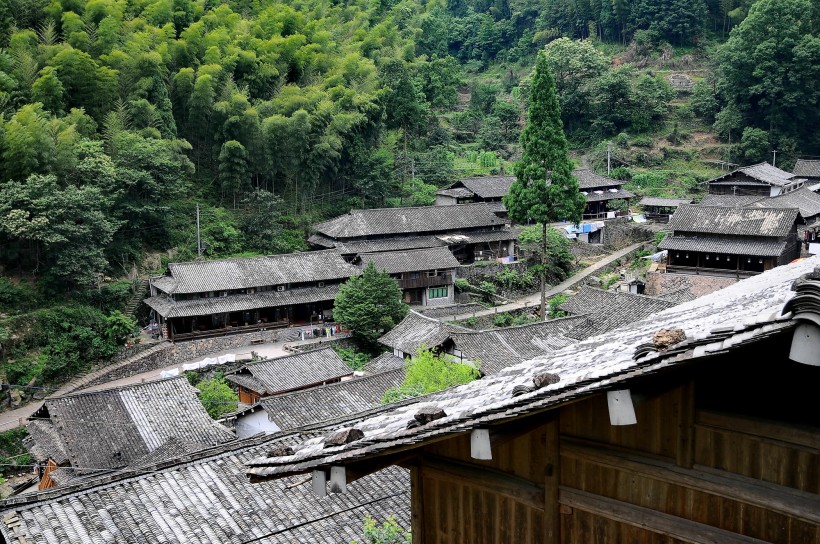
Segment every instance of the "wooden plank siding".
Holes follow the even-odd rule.
[[[551,411],[522,418],[511,426],[490,430],[493,460],[471,460],[469,433],[423,447],[416,470],[421,484],[414,506],[422,509],[414,542],[427,544],[542,543],[719,543],[748,544],[766,542],[789,544],[820,544],[820,432],[817,428],[724,413],[699,406],[696,394],[709,374],[705,372],[676,378],[675,385],[663,379],[642,389],[640,383],[632,390],[638,424],[619,427],[610,425],[605,394],[598,394]]]

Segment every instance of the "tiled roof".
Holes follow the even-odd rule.
[[[740,235],[766,237],[782,237],[788,235],[799,216],[798,210],[794,209],[717,207],[709,206],[681,205],[670,218],[668,228],[676,233],[704,233],[724,235]]]
[[[774,257],[782,254],[786,245],[786,240],[746,237],[720,237],[716,235],[695,237],[679,236],[668,236],[659,244],[658,249],[715,253],[730,255],[742,255],[766,257]]]
[[[490,242],[515,240],[520,233],[520,229],[511,228],[491,231],[462,233],[445,235],[439,235],[438,238],[449,245],[454,245]]]
[[[372,262],[378,270],[387,272],[391,274],[433,270],[442,270],[458,268],[460,264],[447,247],[437,247],[403,251],[393,251],[377,253],[366,253],[359,256],[362,266]]]
[[[793,174],[798,177],[810,177],[815,178],[820,177],[820,160],[814,160],[798,159],[793,170]]]
[[[342,239],[393,234],[420,233],[436,233],[469,229],[488,228],[506,223],[494,214],[484,202],[456,205],[352,210],[347,214],[314,226],[319,233],[331,238]]]
[[[795,175],[780,169],[766,162],[757,164],[743,167],[712,180],[709,183],[719,182],[731,177],[738,173],[741,173],[762,183],[769,185],[781,187],[788,185],[796,181]]]
[[[480,363],[480,369],[485,375],[496,373],[504,368],[550,351],[564,347],[578,341],[562,336],[588,319],[584,316],[574,316],[537,323],[492,330],[461,332],[454,332],[451,336],[455,345],[455,349],[461,352],[463,359]]]
[[[268,418],[282,429],[287,430],[327,421],[354,414],[379,406],[385,393],[389,388],[401,385],[406,371],[402,368],[389,371],[295,392],[261,399],[259,403],[268,414]]]
[[[682,204],[688,204],[692,203],[692,199],[665,198],[657,197],[645,197],[638,203],[642,206],[667,207],[676,207]]]
[[[627,199],[635,197],[634,193],[618,188],[617,191],[606,190],[600,191],[583,191],[585,197],[587,202],[592,202],[619,199]]]
[[[449,188],[443,189],[436,191],[436,195],[448,196],[456,198],[464,198],[472,196],[474,193],[468,189],[464,187],[457,187],[453,188]]]
[[[262,395],[271,395],[303,388],[343,377],[352,375],[353,371],[347,366],[331,347],[306,352],[249,364],[232,373],[226,375],[225,379],[258,393]]]
[[[574,315],[584,315],[588,318],[587,322],[578,324],[573,330],[567,332],[566,335],[573,338],[582,339],[616,329],[620,327],[676,305],[674,302],[648,296],[619,291],[608,291],[588,286],[584,286],[578,293],[570,297],[560,308]]]
[[[333,284],[322,287],[309,287],[289,289],[284,291],[267,291],[248,294],[175,301],[164,295],[146,298],[145,303],[165,318],[199,316],[220,313],[243,311],[262,308],[272,308],[323,301],[334,300],[339,288],[339,284]],[[354,268],[358,274],[361,271]]]
[[[503,202],[499,201],[491,201],[486,203],[493,213],[497,214],[506,212],[507,210]]]
[[[339,544],[353,541],[364,542],[363,521],[368,514],[381,522],[393,514],[401,527],[409,528],[410,481],[408,471],[392,467],[348,483],[346,493],[317,497],[312,492],[310,482],[298,477],[262,485],[252,484],[244,474],[244,463],[278,445],[292,444],[300,438],[292,433],[279,433],[273,437],[253,438],[199,455],[196,459],[162,464],[149,471],[141,470],[90,480],[68,481],[62,486],[44,492],[19,495],[2,503],[0,531],[4,541],[32,544],[77,544],[106,543],[129,544],[161,543],[186,544],[236,544],[252,541],[261,544]]]
[[[72,466],[81,472],[86,468],[96,469],[125,467],[159,448],[172,439],[188,445],[187,451],[194,451],[200,445],[216,445],[235,439],[232,432],[212,420],[198,400],[197,392],[184,377],[144,383],[119,388],[46,399],[44,407],[61,438]]]
[[[54,460],[58,464],[65,464],[69,459],[64,443],[57,429],[50,420],[34,420],[27,423],[26,428],[28,435],[23,440],[23,444],[32,456],[36,462],[43,463],[50,459]]]
[[[269,256],[177,263],[170,263],[169,268],[174,285],[164,279],[163,290],[176,294],[231,290],[348,278],[359,272],[344,260],[337,251],[330,250]]]
[[[378,339],[380,343],[391,348],[400,350],[405,353],[414,354],[419,347],[424,345],[429,349],[436,348],[449,339],[452,332],[470,330],[463,327],[443,323],[435,319],[426,317],[414,311],[410,310],[405,318],[390,331]]]
[[[579,187],[582,191],[588,189],[594,189],[602,187],[611,187],[623,185],[623,181],[611,178],[594,173],[591,169],[577,169],[573,171],[573,175],[578,179]]]
[[[791,312],[781,315],[785,302],[793,296],[791,288],[794,281],[820,264],[820,259],[813,258],[774,269],[737,283],[712,294],[660,312],[612,331],[505,369],[498,373],[467,384],[424,397],[413,403],[403,404],[355,422],[355,428],[363,432],[363,439],[340,446],[328,446],[324,439],[335,431],[330,427],[315,430],[324,432],[324,438],[311,440],[294,447],[294,455],[276,457],[262,456],[249,462],[247,473],[258,479],[277,478],[331,465],[337,466],[412,447],[423,447],[428,440],[438,440],[541,412],[604,390],[628,388],[630,380],[666,371],[721,351],[747,345],[764,337],[791,331],[794,325]],[[636,350],[651,342],[654,331],[672,328],[683,329],[687,339],[665,351],[651,351],[636,356]],[[445,417],[424,425],[408,428],[408,424],[421,407],[435,407],[444,411]],[[560,381],[514,396],[514,388],[532,385],[532,377],[547,372],[556,374]]]
[[[802,217],[808,219],[820,215],[820,196],[804,186],[803,188],[771,198],[767,198],[750,204],[751,207],[764,208],[798,208]]]
[[[435,236],[431,235],[427,236],[396,237],[383,239],[354,241],[346,242],[337,242],[325,237],[321,237],[325,240],[329,240],[340,254],[349,255],[386,251],[398,251],[425,248],[446,246],[446,244]],[[314,235],[311,240],[315,237],[320,235]]]
[[[401,357],[396,356],[392,353],[387,352],[378,356],[370,361],[360,369],[367,374],[375,374],[388,371],[404,368],[405,364],[405,360]]]
[[[511,186],[516,178],[513,176],[485,176],[481,177],[464,178],[458,181],[457,185],[459,184],[466,188],[474,194],[483,199],[492,198],[499,198],[508,194]]]
[[[666,294],[657,295],[656,298],[672,302],[676,304],[681,304],[695,299],[696,297],[689,288],[684,287],[676,290],[665,293]]]
[[[699,204],[703,206],[732,207],[744,207],[750,204],[766,199],[766,197],[758,195],[729,195],[707,194],[702,199]]]

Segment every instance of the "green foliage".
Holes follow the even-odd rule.
[[[568,300],[570,296],[563,294],[559,294],[550,298],[548,302],[549,310],[548,314],[550,319],[553,319],[563,317],[567,315],[567,313],[560,309],[560,306]]]
[[[479,292],[481,292],[484,301],[488,304],[493,304],[495,300],[495,296],[497,292],[497,288],[492,282],[488,281],[482,281],[478,287]]]
[[[562,281],[570,275],[573,269],[573,259],[570,249],[570,241],[560,232],[550,227],[547,232],[547,238],[546,251],[547,255],[546,264],[546,281],[554,283]],[[543,229],[541,225],[531,225],[524,228],[519,236],[519,242],[524,251],[530,253],[540,253],[543,249]],[[542,264],[537,264],[529,269],[540,274]],[[530,273],[527,280],[530,284],[534,282]]]
[[[668,234],[668,232],[664,231],[660,231],[655,234],[654,243],[656,247],[663,241]]]
[[[25,427],[17,427],[0,433],[0,473],[4,476],[10,476],[22,472],[30,472],[30,466],[32,459],[23,445],[22,441],[28,434]]]
[[[743,131],[740,144],[740,150],[747,164],[752,164],[762,162],[768,158],[769,152],[769,137],[767,132],[759,128],[747,127]]]
[[[401,290],[396,282],[388,273],[378,271],[373,263],[369,263],[360,275],[352,277],[340,287],[334,303],[334,317],[344,327],[353,331],[353,338],[364,351],[375,352],[378,338],[390,330],[407,315],[408,306],[402,302]]]
[[[466,279],[462,278],[455,278],[455,285],[456,289],[460,292],[468,292],[473,288],[470,284]]]
[[[450,361],[443,356],[437,356],[422,346],[407,366],[405,378],[401,385],[387,390],[382,400],[384,404],[443,390],[453,386],[465,384],[478,378],[481,374],[474,366]]]
[[[211,379],[200,381],[196,386],[200,392],[199,398],[206,411],[213,419],[217,419],[222,415],[228,413],[235,412],[238,407],[238,396],[221,376],[217,376]]]
[[[391,516],[381,524],[368,515],[365,519],[363,528],[365,541],[362,544],[410,544],[412,541],[412,536],[410,532],[403,529],[398,523],[395,518]],[[351,544],[357,544],[354,540]]]
[[[352,348],[343,347],[338,345],[333,345],[333,349],[339,356],[351,369],[355,371],[359,370],[370,361],[370,357],[368,353],[359,352]]]

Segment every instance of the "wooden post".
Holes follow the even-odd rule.
[[[637,421],[631,396],[630,390],[619,390],[617,391],[607,391],[607,400],[611,425],[616,426],[637,424]]]
[[[332,466],[330,472],[330,493],[346,493],[346,471],[344,466]]]
[[[471,452],[471,456],[473,459],[484,460],[492,460],[491,443],[488,429],[474,429],[471,433],[470,438]]]
[[[559,544],[561,540],[561,516],[559,500],[560,472],[560,443],[559,410],[554,410],[554,413],[546,426],[545,439],[545,469],[544,526],[543,544]]]
[[[687,468],[692,468],[694,461],[695,430],[694,425],[695,416],[694,395],[694,381],[690,380],[679,389],[680,401],[678,409],[678,439],[676,461],[679,466]]]
[[[423,478],[423,466],[420,461],[417,465],[411,467],[411,531],[413,544],[424,544],[425,540],[424,527]]]
[[[327,476],[325,472],[321,470],[314,470],[312,473],[312,490],[315,496],[320,497],[325,497],[327,494],[326,484],[327,482]]]

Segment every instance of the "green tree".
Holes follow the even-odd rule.
[[[391,516],[380,525],[370,515],[366,516],[363,528],[364,534],[364,544],[411,544],[412,540],[412,536],[410,532],[403,529],[398,523],[395,518]],[[351,544],[357,544],[354,540]]]
[[[65,91],[63,86],[56,73],[55,69],[51,67],[46,67],[40,72],[40,76],[32,85],[32,99],[42,103],[45,110],[49,111],[53,114],[58,116],[62,115],[65,105]]]
[[[569,277],[573,269],[573,257],[570,251],[570,241],[557,229],[549,228],[547,232],[547,261],[546,275],[549,282],[559,282]],[[538,255],[540,258],[540,253],[543,242],[543,225],[532,225],[523,228],[519,236],[519,240],[522,249],[525,253]],[[539,263],[534,266],[530,267],[528,271],[540,273],[541,264]]]
[[[288,252],[289,248],[280,238],[283,229],[280,222],[283,206],[283,198],[261,189],[257,189],[246,194],[242,201],[242,212],[239,218],[239,227],[245,236],[246,243],[256,250],[268,253],[277,253]]]
[[[245,190],[248,183],[247,160],[248,160],[247,153],[244,146],[236,140],[231,140],[223,143],[219,158],[219,177],[221,185],[223,197],[227,193],[233,195],[233,206],[236,207],[236,200],[237,194]]]
[[[238,396],[227,383],[222,376],[217,376],[212,379],[199,382],[196,387],[199,391],[199,398],[206,411],[211,418],[217,419],[222,415],[228,413],[235,412],[238,407]]]
[[[546,300],[547,242],[547,230],[549,222],[568,220],[576,224],[580,222],[585,204],[585,200],[579,189],[577,180],[572,174],[573,165],[568,154],[568,146],[562,127],[561,115],[555,88],[545,53],[539,51],[530,93],[530,104],[527,125],[521,134],[522,158],[515,166],[516,180],[511,187],[510,192],[503,200],[511,219],[520,223],[537,222],[542,223],[541,272],[541,318],[547,320]]]
[[[390,330],[407,315],[408,306],[402,302],[402,292],[395,280],[386,272],[379,272],[373,263],[369,263],[360,275],[354,276],[341,286],[334,302],[334,317],[342,326],[353,331],[353,337],[364,350],[375,351],[378,338]]]
[[[760,163],[766,160],[769,155],[769,137],[767,132],[758,128],[748,127],[743,130],[740,145],[740,149],[746,164]]]
[[[451,387],[468,383],[480,377],[480,373],[476,366],[447,360],[444,356],[437,356],[425,347],[421,346],[406,368],[405,378],[400,386],[387,389],[381,402],[387,403],[444,390]]]

